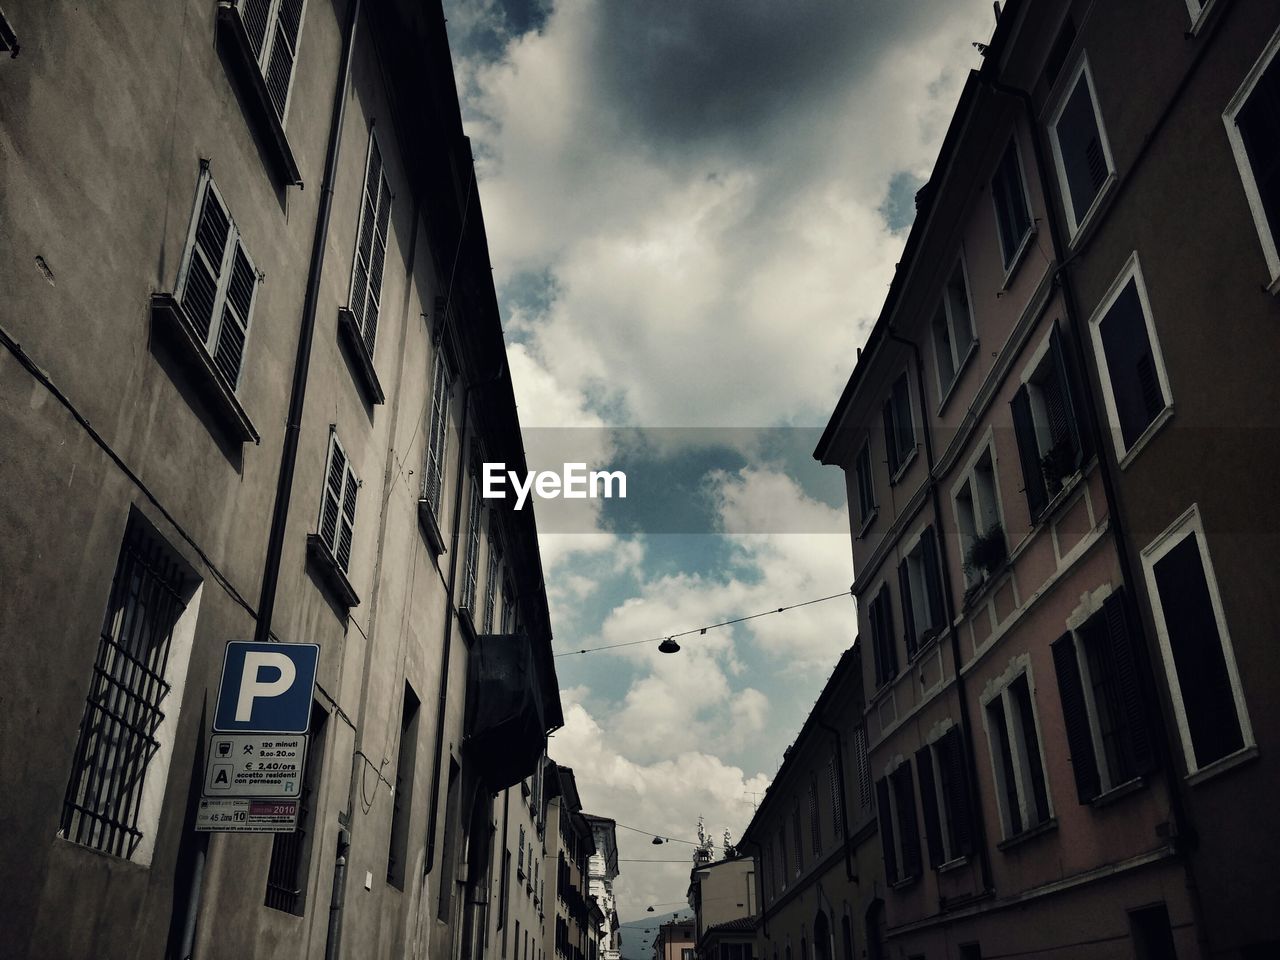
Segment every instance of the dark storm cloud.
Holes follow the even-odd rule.
[[[604,86],[601,98],[614,106],[634,135],[659,145],[732,144],[748,148],[803,115],[824,111],[883,58],[895,55],[895,44],[944,18],[952,0],[605,0],[595,12],[598,34],[592,71]]]

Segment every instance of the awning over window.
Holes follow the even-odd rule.
[[[546,724],[539,679],[529,638],[523,634],[478,635],[471,647],[468,682],[466,737],[463,744],[484,783],[490,790],[497,791],[512,786],[535,772],[546,742]]]

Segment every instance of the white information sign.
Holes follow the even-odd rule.
[[[277,798],[296,798],[300,796],[307,740],[307,735],[281,734],[218,734],[211,736],[203,794],[207,799],[236,797]]]
[[[297,829],[299,801],[295,799],[260,799],[238,798],[216,799],[205,798],[200,801],[195,828],[197,832],[290,833]]]

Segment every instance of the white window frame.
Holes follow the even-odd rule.
[[[1280,49],[1280,27],[1268,41],[1261,55],[1246,75],[1241,85],[1230,100],[1223,114],[1223,121],[1263,251],[1270,277],[1267,288],[1273,295],[1280,294],[1280,241],[1273,235],[1253,171],[1236,118],[1249,99],[1262,76],[1271,65]],[[1206,2],[1205,11],[1210,7]]]
[[[938,414],[944,409],[978,347],[972,292],[965,254],[961,251],[952,268],[946,275],[938,300],[938,307],[933,311],[929,326],[933,350],[935,373],[939,394]],[[957,341],[958,320],[954,315],[948,289],[958,274],[963,289],[967,311],[967,326],[969,334],[969,343],[963,355],[959,355]],[[950,379],[945,382],[940,359],[936,323],[940,313],[944,317],[948,332],[952,373]]]
[[[227,218],[229,231],[221,262],[217,266],[215,294],[209,328],[202,346],[219,378],[235,393],[241,380],[249,350],[249,338],[252,327],[252,319],[262,278],[245,244],[237,224],[225,199],[213,180],[208,162],[202,160],[193,209],[175,287],[175,300],[183,304],[192,258],[198,255],[196,239],[201,214],[207,193],[211,192]],[[254,276],[253,290],[248,310],[244,319],[244,340],[236,380],[232,383],[217,366],[215,359],[237,250],[243,255]]]
[[[1041,458],[1048,454],[1053,447],[1047,412],[1042,390],[1035,380],[1044,366],[1051,361],[1051,342],[1055,324],[1051,324],[1020,373],[1019,382],[1028,388],[1028,401],[1034,429],[1037,449]],[[1074,410],[1074,406],[1078,399],[1074,394],[1071,383],[1064,383],[1059,386],[1071,399],[1077,432],[1083,434],[1084,427]],[[1116,298],[1123,288],[1123,284],[1114,291]],[[1063,486],[1064,491],[1069,485],[1064,479]],[[1064,342],[1064,351],[1068,348]],[[1066,333],[1060,335],[1065,338]]]
[[[1194,503],[1141,551],[1142,563],[1166,677],[1189,777],[1201,771],[1229,764],[1233,758],[1256,749],[1256,743],[1216,578],[1198,505]],[[1242,736],[1243,747],[1233,753],[1200,766],[1196,759],[1190,729],[1156,580],[1154,566],[1190,534],[1194,533],[1219,635]]]
[[[1154,321],[1146,284],[1137,251],[1135,249],[1091,316],[1089,322],[1091,341],[1095,352],[1108,420],[1119,467],[1125,469],[1173,414],[1174,404],[1170,383]],[[1134,283],[1141,307],[1158,380],[1165,402],[1163,409],[1157,414],[1130,447],[1126,449],[1109,370],[1109,362],[1103,344],[1100,326],[1112,307],[1123,292],[1131,279]]]
[[[1014,659],[1003,674],[989,684],[980,697],[983,724],[987,739],[1003,839],[1013,839],[1052,821],[1055,815],[1038,710],[1035,701],[1035,687],[1029,655],[1023,654]],[[1045,787],[1047,815],[1045,820],[1034,824],[1030,822],[1029,811],[1034,803],[1033,788],[1025,735],[1019,719],[1011,692],[1012,683],[1025,676],[1031,702],[1036,741]],[[1013,760],[1015,789],[1018,799],[1021,830],[1015,834],[1012,830],[1012,818],[1007,806],[1007,784],[995,733],[991,726],[988,706],[997,699],[1001,700]]]
[[[357,507],[350,520],[352,535],[352,558],[355,551],[355,533],[358,514],[358,492],[362,484],[355,472],[350,456],[339,439],[336,428],[331,425],[322,481],[320,502],[317,520],[317,533],[327,552],[337,566],[346,574],[350,573],[350,556],[347,565],[343,564],[338,555],[338,545],[340,541],[347,492],[350,483],[355,485],[357,492]],[[343,479],[338,499],[338,512],[333,545],[325,543],[323,531],[325,506],[328,493],[328,480],[335,450],[341,453],[345,461]]]
[[[897,468],[890,476],[890,486],[894,486],[900,481],[916,458],[919,446],[919,439],[916,429],[916,413],[911,382],[911,370],[909,366],[903,368],[901,372],[890,381],[888,400],[892,411],[894,423],[894,440],[896,448],[900,425],[897,415],[898,411],[892,399],[893,390],[899,380],[905,378],[908,413],[908,422],[912,435],[912,445],[910,450],[904,455]],[[886,465],[890,452],[886,448]],[[886,436],[886,445],[889,438]]]
[[[994,440],[994,425],[989,425],[985,435],[974,450],[950,492],[953,515],[961,548],[960,557],[967,586],[971,586],[978,581],[968,572],[963,569],[964,559],[973,540],[986,530],[979,529],[976,521],[979,508],[977,493],[976,469],[980,461],[989,454],[992,477],[992,495],[996,521],[1004,532],[1007,547],[1008,539],[1008,529],[1005,522],[999,484],[998,461]],[[973,523],[974,537],[968,537],[960,521],[962,508],[959,499],[960,495],[967,486],[969,491],[974,514],[969,518]]]
[[[997,235],[1002,257],[1002,268],[1004,272],[1001,289],[1007,289],[1036,233],[1036,221],[1032,211],[1030,192],[1016,132],[1011,135],[1005,148],[999,155],[996,173],[1008,150],[1013,149],[1018,175],[1018,180],[1027,213],[1028,225],[1022,236],[1013,246],[1013,252],[1007,263],[1003,260],[1004,241],[1000,213],[994,190],[990,190]],[[992,182],[996,179],[993,173]]]
[[[1185,0],[1191,20],[1190,34],[1194,36],[1199,34],[1207,21],[1211,11],[1215,4],[1216,0]]]
[[[1062,86],[1060,95],[1047,124],[1057,177],[1070,232],[1069,245],[1074,244],[1101,206],[1117,179],[1117,170],[1111,149],[1087,56],[1082,54],[1068,75],[1069,79]],[[1089,94],[1101,145],[1108,170],[1108,176],[1097,192],[1089,208],[1079,215],[1074,209],[1057,130],[1057,125],[1066,106],[1080,81],[1083,76]]]
[[[933,525],[936,551],[939,534],[937,523],[924,522],[910,535],[900,540],[899,562],[905,560],[908,565],[912,610],[912,620],[916,630],[916,637],[912,639],[915,647],[914,654],[904,648],[903,653],[907,656],[906,663],[912,664],[925,648],[933,644],[937,640],[921,641],[924,630],[921,626],[930,622],[929,598],[922,541],[924,531]],[[938,637],[948,629],[944,610],[943,623],[938,626]],[[938,560],[940,578],[946,576],[941,567],[941,556],[934,558]],[[905,637],[905,611],[903,611],[901,626]],[[891,579],[898,580],[896,565]],[[898,586],[899,602],[901,604],[901,592]],[[891,586],[890,595],[894,592]]]
[[[453,376],[450,364],[446,356],[443,343],[439,343],[436,348],[430,394],[427,399],[428,408],[427,412],[428,426],[422,494],[438,524],[445,500],[446,490]],[[429,484],[433,471],[436,475],[435,496],[431,495]]]

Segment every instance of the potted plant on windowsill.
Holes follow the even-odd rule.
[[[1051,495],[1061,489],[1066,479],[1076,471],[1076,454],[1072,444],[1064,440],[1054,445],[1041,459],[1041,469],[1048,489]]]
[[[977,535],[970,544],[966,553],[964,567],[965,573],[973,580],[964,595],[964,604],[967,609],[982,591],[991,578],[1007,561],[1007,552],[1003,528],[999,523],[995,523],[984,532]]]

